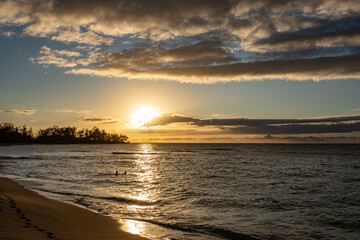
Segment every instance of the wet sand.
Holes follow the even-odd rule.
[[[14,239],[29,240],[37,239],[80,240],[84,239],[109,240],[133,240],[137,239],[142,240],[147,240],[145,238],[120,230],[120,225],[117,220],[109,217],[103,216],[77,206],[71,204],[49,199],[27,189],[7,178],[0,178],[0,239],[5,239],[10,240]]]

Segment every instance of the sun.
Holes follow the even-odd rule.
[[[139,127],[143,126],[145,123],[150,121],[154,118],[160,115],[158,110],[156,108],[150,107],[141,107],[139,108],[134,110],[131,116],[131,122],[134,126]]]

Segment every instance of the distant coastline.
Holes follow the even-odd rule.
[[[75,127],[61,127],[55,126],[44,129],[40,129],[36,134],[34,134],[32,128],[27,128],[26,125],[19,127],[15,127],[15,125],[11,123],[0,123],[0,145],[29,144],[128,144],[130,143],[129,139],[126,135],[114,133],[108,133],[104,130],[100,130],[97,126],[91,129],[81,129],[79,130]]]

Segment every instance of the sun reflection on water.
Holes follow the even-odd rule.
[[[157,174],[157,170],[155,165],[157,156],[154,152],[153,145],[149,144],[143,144],[139,146],[138,151],[139,153],[134,160],[136,171],[134,175],[137,186],[131,194],[131,198],[141,201],[148,202],[144,205],[140,204],[135,204],[128,206],[128,210],[133,213],[140,213],[144,211],[156,212],[156,206],[152,204],[158,200],[158,193],[156,189],[154,184]],[[125,219],[127,220],[123,220],[122,229],[133,234],[144,234],[146,231],[146,225],[142,222],[134,220],[129,220]]]
[[[139,221],[131,220],[125,220],[121,221],[122,230],[124,230],[133,234],[140,234],[144,232],[144,229],[145,227],[143,223]]]
[[[153,145],[149,144],[142,144],[141,146],[140,144],[140,148],[139,150],[144,153],[151,152],[153,151]]]
[[[149,144],[143,144],[139,146],[138,152],[142,153],[138,155],[134,162],[136,166],[137,170],[136,179],[139,187],[132,193],[135,194],[131,197],[138,200],[145,201],[155,202],[157,200],[158,196],[157,192],[155,188],[154,184],[157,174],[155,165],[156,161],[157,154],[154,153],[153,145]]]

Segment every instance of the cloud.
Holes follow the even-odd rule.
[[[349,136],[326,137],[326,136],[319,137],[313,136],[309,136],[301,137],[297,136],[283,137],[268,135],[267,135],[261,139],[269,140],[272,142],[288,142],[303,143],[307,143],[307,142],[311,143],[322,142],[351,143],[356,143],[360,142],[360,138],[359,137]],[[258,138],[256,139],[260,139],[262,138]]]
[[[10,38],[15,35],[16,35],[16,33],[11,31],[0,31],[0,34],[8,38]]]
[[[164,138],[160,140],[169,141],[187,141],[192,140],[196,140],[199,138],[188,138],[190,137],[186,138],[181,138],[174,137],[170,138]]]
[[[77,66],[75,62],[65,58],[61,57],[62,56],[69,57],[80,56],[81,54],[77,52],[67,51],[68,50],[63,50],[57,51],[59,50],[53,50],[46,46],[42,46],[44,47],[41,47],[40,52],[39,51],[40,56],[36,58],[31,58],[29,59],[31,62],[39,64],[44,66],[53,65],[64,68],[69,68]]]
[[[82,55],[81,53],[73,51],[61,50],[54,50],[55,53],[61,56],[72,57],[78,57]]]
[[[94,118],[88,117],[83,117],[82,116],[81,121],[98,122],[106,121],[113,120],[110,118],[100,118],[92,117]]]
[[[120,122],[116,120],[112,120],[114,121],[108,121],[100,123],[101,124],[114,124]]]
[[[253,134],[276,135],[281,135],[285,134],[289,135],[306,134],[344,133],[352,133],[360,130],[360,115],[329,117],[305,119],[252,119],[242,118],[220,119],[199,119],[174,115],[162,115],[145,124],[146,127],[158,126],[162,126],[175,123],[189,124],[202,127],[208,126],[217,128],[221,130],[225,133],[234,134]]]
[[[92,112],[89,110],[77,110],[76,113],[81,113],[79,114],[83,113],[81,114],[88,114]]]
[[[92,53],[91,61],[86,62],[85,58],[79,61],[85,61],[85,66],[92,64],[99,65],[101,69],[111,68],[112,69],[127,69],[127,71],[138,70],[143,70],[143,71],[162,68],[168,66],[174,67],[189,66],[204,66],[217,63],[227,63],[236,60],[230,51],[222,47],[222,41],[213,39],[211,40],[202,41],[166,50],[159,49],[159,47],[150,45],[143,48],[126,49],[121,52],[116,53],[110,52],[102,53]]]
[[[61,109],[55,110],[55,112],[62,113],[68,113],[75,112],[75,110],[71,109],[66,109],[65,108]]]
[[[282,50],[311,49],[317,47],[323,47],[321,46],[332,47],[341,46],[345,44],[352,45],[357,45],[360,41],[360,17],[352,17],[350,18],[344,18],[332,20],[322,20],[322,25],[303,28],[297,31],[287,31],[274,33],[270,37],[257,40],[254,45],[258,48],[261,48],[271,50]]]
[[[82,117],[81,116],[80,121],[87,122],[93,122],[101,124],[111,124],[118,123],[118,120],[110,118],[100,117]]]
[[[167,125],[173,123],[195,123],[201,120],[197,119],[194,118],[181,116],[175,115],[163,115],[158,117],[157,117],[148,122],[144,124],[145,127],[160,126]]]
[[[63,109],[59,109],[55,110],[55,112],[60,113],[74,113],[83,114],[87,114],[91,112],[92,111],[86,110],[77,110],[71,109],[61,108]]]
[[[69,68],[66,72],[72,74],[81,74],[124,78],[175,80],[183,82],[200,83],[211,83],[221,81],[235,81],[265,79],[285,79],[289,80],[359,78],[358,52],[353,51],[360,46],[360,2],[347,0],[225,0],[208,1],[204,0],[165,1],[127,0],[102,1],[96,0],[60,0],[5,0],[0,2],[0,27],[5,27],[10,36],[15,28],[18,35],[40,37],[69,44],[80,45],[82,53],[67,50],[48,50],[42,48],[39,57],[31,58],[31,61],[45,66],[52,65]],[[95,52],[89,48],[95,46],[100,49]]]
[[[222,47],[223,41],[209,40],[207,41],[203,41],[193,44],[185,46],[175,48],[165,51],[157,53],[157,57],[163,62],[168,63],[170,62],[175,63],[185,63],[186,66],[191,65],[207,65],[213,63],[227,63],[231,61],[236,61],[231,52],[227,49]]]
[[[58,33],[58,34],[51,37],[52,40],[55,40],[67,43],[71,43],[74,42],[82,44],[97,45],[110,45],[114,42],[114,38],[105,38],[98,35],[93,32],[89,31],[87,32],[83,32],[72,30],[65,30],[67,31],[62,31]]]
[[[10,113],[17,114],[32,115],[37,111],[34,109],[17,109],[5,110],[1,110],[0,108],[0,112]]]
[[[212,66],[186,67],[169,67],[150,70],[141,70],[130,68],[121,64],[119,65],[113,64],[109,65],[105,64],[102,66],[92,69],[85,69],[83,68],[70,70],[66,73],[113,77],[124,77],[142,79],[160,79],[175,80],[183,82],[202,83],[212,83],[220,81],[241,81],[267,79],[307,80],[318,80],[348,78],[357,78],[360,71],[360,55],[354,55],[352,56],[324,57],[309,59],[275,60],[240,63]]]

